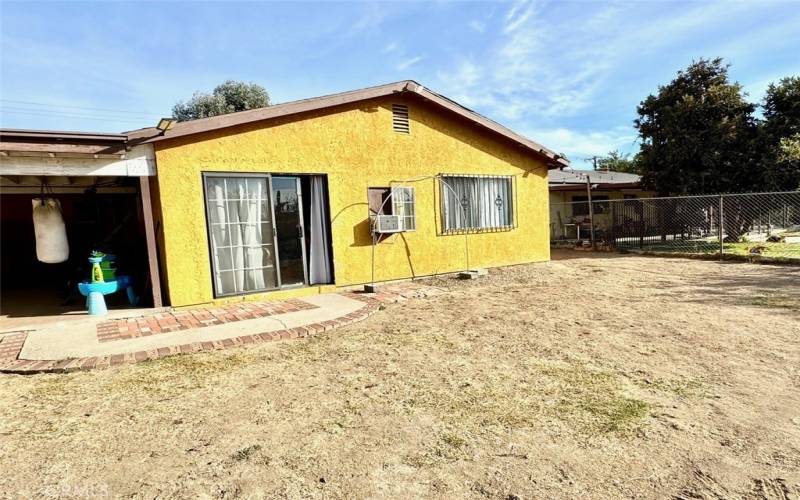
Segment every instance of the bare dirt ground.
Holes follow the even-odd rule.
[[[170,358],[103,371],[62,375],[0,376],[0,492],[7,497],[102,496],[145,498],[205,497],[448,498],[800,498],[800,268],[570,252],[555,255],[553,262],[494,270],[486,278],[468,282],[442,278],[428,281],[449,293],[390,305],[366,321],[311,339],[269,343],[251,348]]]

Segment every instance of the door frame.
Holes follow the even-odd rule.
[[[301,176],[296,174],[270,174],[269,180],[270,190],[270,199],[272,203],[272,220],[276,222],[274,212],[274,200],[272,182],[273,177],[280,178],[294,179],[297,196],[299,237],[302,256],[303,282],[287,285],[283,285],[280,275],[280,265],[279,250],[277,244],[277,223],[274,226],[276,256],[278,264],[279,285],[280,289],[287,289],[300,288],[309,286],[308,273],[308,265],[306,252],[305,229],[305,215],[303,211],[303,202],[301,182]]]
[[[309,287],[308,268],[305,235],[305,214],[303,208],[301,177],[308,174],[279,174],[255,172],[202,171],[202,186],[204,210],[206,218],[207,242],[213,294],[214,298],[220,298],[251,295],[287,289]],[[274,264],[276,272],[276,287],[238,293],[218,293],[215,276],[214,253],[211,237],[211,218],[209,213],[208,196],[205,180],[209,177],[225,178],[224,177],[266,178],[269,191],[269,201],[273,236]],[[275,215],[274,193],[272,181],[273,177],[295,178],[298,199],[299,237],[302,254],[303,282],[284,286],[281,274],[280,263],[280,253],[278,245],[277,225]]]

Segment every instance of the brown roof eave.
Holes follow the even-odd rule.
[[[461,116],[473,123],[494,133],[503,136],[539,156],[545,158],[548,169],[561,168],[569,165],[569,161],[541,145],[524,137],[501,125],[447,98],[429,90],[411,79],[379,86],[274,105],[266,107],[178,123],[171,129],[163,133],[155,127],[128,132],[127,137],[131,144],[136,144],[162,141],[190,135],[222,129],[239,125],[338,106],[399,93],[409,92]]]
[[[592,190],[607,190],[630,189],[641,189],[641,183],[618,183],[616,184],[612,183],[592,183]],[[585,191],[586,187],[586,182],[581,183],[561,183],[549,184],[549,191],[568,191],[581,190]]]
[[[56,141],[76,141],[99,142],[125,142],[129,136],[124,133],[120,134],[92,132],[64,131],[41,130],[31,129],[0,129],[0,140],[6,141],[16,139],[30,140],[35,139],[43,142]]]
[[[403,91],[407,82],[398,82],[380,86],[284,103],[256,109],[237,112],[178,123],[164,134],[156,128],[142,129],[128,133],[128,140],[136,140],[140,143],[145,142],[156,142],[206,132],[217,130],[248,123],[297,114],[384,96]]]
[[[446,97],[425,88],[421,85],[414,82],[410,82],[414,84],[409,86],[408,90],[417,94],[449,110],[454,112],[491,131],[507,138],[522,145],[533,152],[550,160],[547,165],[548,169],[562,168],[570,165],[569,160],[557,154],[551,150],[538,143],[518,134],[512,130],[476,112],[457,103]]]

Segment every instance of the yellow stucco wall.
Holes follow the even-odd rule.
[[[406,184],[415,187],[417,230],[391,236],[375,248],[376,281],[386,281],[463,270],[465,266],[465,235],[441,235],[438,182],[430,177],[440,173],[515,175],[516,228],[508,231],[467,235],[471,267],[486,267],[547,260],[549,256],[547,171],[543,163],[516,145],[492,135],[415,98],[382,98],[268,123],[246,125],[156,143],[161,220],[163,232],[161,254],[166,268],[169,300],[175,306],[244,299],[214,300],[203,195],[202,172],[226,172],[328,174],[332,240],[336,286],[368,283],[371,278],[372,249],[368,223],[367,188]],[[412,133],[405,135],[392,131],[391,103],[409,104]],[[247,299],[284,296],[283,292],[267,292]],[[315,287],[304,291],[315,293],[321,290]]]

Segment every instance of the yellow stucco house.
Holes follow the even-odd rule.
[[[548,169],[566,166],[568,161],[548,149],[410,80],[386,85],[138,131],[127,133],[131,145],[152,145],[158,174],[149,178],[162,286],[172,307],[317,293],[340,287],[481,268],[549,260]]]

